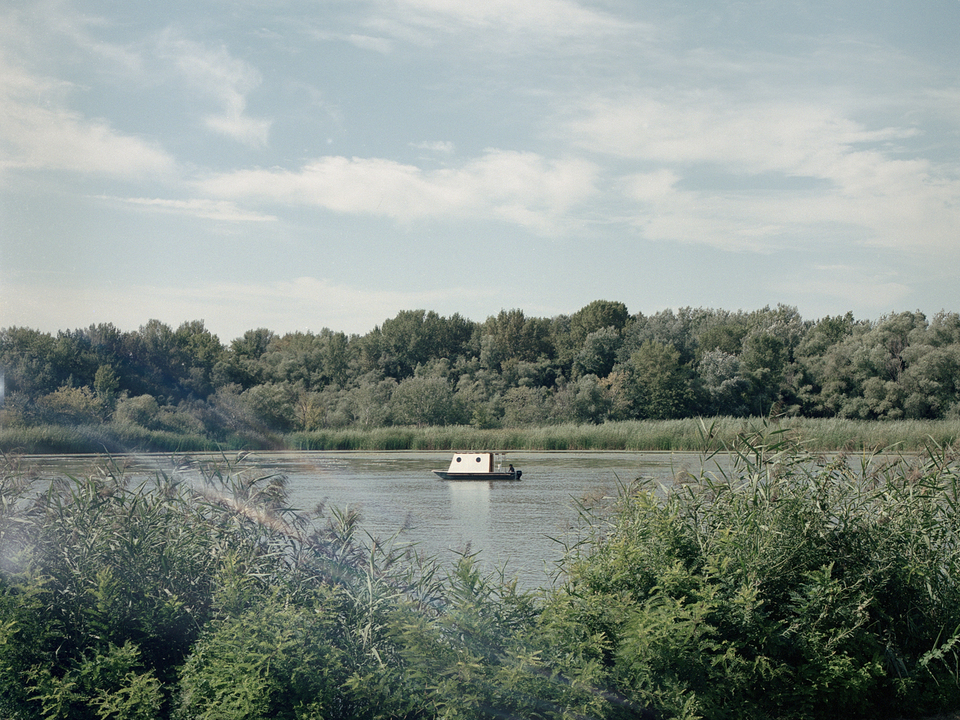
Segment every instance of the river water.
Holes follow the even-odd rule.
[[[442,481],[432,474],[432,469],[447,469],[451,453],[395,452],[391,453],[341,452],[293,452],[257,453],[246,458],[243,465],[256,467],[258,472],[281,474],[287,478],[291,506],[308,511],[319,505],[360,511],[363,530],[383,540],[399,533],[398,542],[411,543],[419,550],[446,563],[462,552],[476,553],[487,571],[502,567],[508,577],[516,577],[523,588],[547,587],[564,550],[559,540],[571,541],[578,517],[577,501],[586,500],[593,505],[616,496],[620,486],[642,476],[670,483],[678,471],[699,472],[700,456],[692,453],[588,452],[511,453],[504,458],[524,472],[520,482]],[[190,478],[197,464],[168,456],[139,455],[116,458],[128,466],[127,475],[153,475],[157,470]],[[82,474],[91,459],[74,456],[40,456],[28,459],[44,476],[67,473]]]

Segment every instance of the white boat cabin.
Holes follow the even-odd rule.
[[[498,463],[496,469],[494,468],[495,458],[495,454],[490,452],[484,452],[480,453],[455,453],[452,459],[447,472],[451,474],[462,473],[492,473],[496,471],[502,471],[502,463]]]

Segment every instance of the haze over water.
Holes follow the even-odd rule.
[[[321,503],[328,507],[359,509],[363,518],[362,527],[373,536],[386,539],[403,529],[398,541],[413,543],[426,554],[452,562],[458,552],[478,552],[485,569],[505,567],[507,577],[517,576],[525,588],[549,584],[549,576],[562,554],[562,545],[556,541],[568,536],[578,520],[576,501],[600,502],[616,497],[621,484],[627,484],[640,475],[670,481],[679,470],[699,471],[700,455],[689,453],[664,454],[617,452],[589,453],[509,453],[505,459],[524,472],[521,482],[440,481],[430,471],[448,467],[450,453],[383,453],[323,452],[319,453],[283,453],[258,455],[258,463],[287,475],[292,505],[308,511]]]
[[[523,588],[547,586],[564,549],[558,540],[569,540],[578,520],[577,501],[598,504],[616,497],[620,487],[643,475],[668,482],[682,469],[695,473],[700,470],[700,455],[693,453],[589,452],[510,453],[504,459],[523,471],[521,482],[441,481],[430,471],[448,467],[451,454],[446,452],[279,452],[250,454],[233,470],[259,474],[278,474],[286,477],[290,506],[307,512],[323,504],[328,517],[330,508],[359,510],[362,518],[361,529],[382,541],[398,534],[396,542],[413,544],[417,550],[450,565],[461,552],[479,553],[480,564],[489,572],[504,566],[507,577],[517,577]],[[160,471],[192,482],[201,480],[197,460],[217,464],[233,458],[214,455],[171,456],[146,454],[116,457],[132,483],[152,478]],[[98,460],[87,456],[38,456],[30,459],[40,479],[69,474],[81,476],[93,470]]]

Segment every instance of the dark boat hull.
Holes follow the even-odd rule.
[[[520,473],[500,472],[457,473],[453,473],[440,470],[433,470],[433,473],[439,478],[445,480],[462,480],[475,481],[479,480],[498,481],[514,481],[520,479]]]

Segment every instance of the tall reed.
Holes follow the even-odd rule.
[[[416,427],[383,427],[364,431],[351,429],[294,433],[286,437],[286,445],[292,449],[315,450],[447,450],[480,449],[542,451],[700,451],[703,431],[706,426],[716,441],[733,445],[742,434],[767,422],[794,433],[807,449],[818,451],[872,451],[885,448],[918,451],[931,444],[947,447],[956,445],[960,436],[960,421],[867,421],[793,418],[775,419],[721,417],[710,419],[690,418],[686,419],[610,422],[597,425],[570,424],[491,429],[480,429],[470,426]]]
[[[384,451],[481,449],[543,451],[699,451],[703,426],[708,424],[714,436],[732,444],[740,434],[763,423],[765,419],[720,417],[610,422],[597,425],[568,424],[489,429],[464,426],[350,428],[291,433],[285,436],[232,433],[218,438],[111,423],[106,425],[10,427],[0,429],[0,451],[25,453],[176,452],[271,449]],[[808,449],[823,451],[852,450],[865,452],[888,447],[916,452],[931,443],[945,447],[956,446],[960,437],[960,420],[863,421],[844,419],[781,418],[774,421],[777,426],[794,431]]]
[[[708,452],[703,470],[674,487],[656,487],[644,481],[624,492],[614,516],[584,512],[587,539],[571,547],[564,564],[567,581],[549,602],[547,616],[563,630],[563,642],[608,662],[610,682],[635,701],[654,704],[677,718],[871,718],[896,712],[908,717],[960,707],[960,460],[950,449],[931,445],[928,453],[899,457],[888,453],[820,456],[805,452],[794,429],[765,427],[743,434],[730,446],[719,435],[704,435],[711,452],[733,453],[734,465],[712,464]],[[587,638],[604,637],[608,647],[598,650]]]

